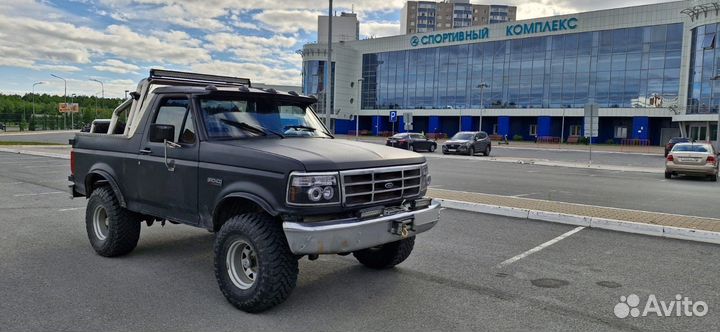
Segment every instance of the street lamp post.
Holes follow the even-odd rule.
[[[35,87],[38,85],[44,84],[48,83],[44,81],[41,81],[33,83],[32,88],[33,93],[32,106],[32,116],[34,122],[35,110]]]
[[[480,107],[479,126],[479,131],[482,131],[482,121],[483,117],[484,101],[484,89],[490,86],[486,82],[482,82],[476,87],[480,88],[481,92],[480,103]]]
[[[357,112],[355,118],[356,126],[355,131],[356,141],[359,137],[359,119],[361,108],[361,87],[362,83],[364,80],[363,78],[359,78],[357,81],[358,94],[357,103]]]
[[[329,0],[328,17],[328,34],[327,57],[324,88],[325,92],[325,103],[324,107],[325,115],[325,124],[330,130],[334,132],[334,128],[332,125],[331,114],[332,110],[331,105],[331,93],[332,89],[331,85],[332,77],[332,30],[333,8],[333,1]]]
[[[97,79],[90,79],[90,81],[93,81],[99,83],[101,86],[101,90],[103,101],[104,99],[104,83],[101,81]],[[96,106],[96,114],[95,118],[97,119],[98,115],[98,111]],[[127,98],[127,93],[128,91],[126,89],[126,96]]]
[[[60,79],[64,81],[64,96],[65,102],[67,105],[67,81],[66,79],[61,77],[54,74],[49,74],[53,77]],[[64,127],[66,130],[66,116],[67,115],[63,114],[64,123]]]

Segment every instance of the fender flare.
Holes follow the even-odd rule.
[[[92,188],[90,181],[95,175],[99,176],[103,179],[98,182],[104,183],[108,183],[113,191],[119,203],[123,208],[127,208],[127,205],[123,195],[116,181],[110,173],[101,169],[94,169],[87,174],[84,181],[85,185],[85,189],[86,195],[89,198],[92,192],[90,189]]]
[[[232,192],[219,199],[213,208],[212,215],[213,219],[217,216],[218,212],[218,207],[222,205],[225,200],[233,198],[239,198],[246,199],[256,204],[266,212],[272,216],[276,216],[279,214],[266,200],[261,197],[254,194],[249,193],[245,192]]]

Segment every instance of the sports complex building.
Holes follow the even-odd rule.
[[[720,100],[720,50],[720,2],[696,0],[671,2],[574,14],[424,33],[333,43],[331,106],[337,133],[354,133],[356,124],[353,116],[359,114],[358,125],[361,132],[377,135],[404,128],[403,113],[413,113],[413,131],[451,135],[460,130],[482,130],[492,134],[522,137],[526,140],[554,140],[583,135],[587,125],[584,118],[586,104],[595,103],[599,109],[596,142],[633,140],[655,145],[662,144],[670,137],[681,135],[701,140],[715,140]],[[327,44],[305,44],[303,51],[303,93],[323,96],[325,89],[324,82]],[[398,112],[397,123],[392,123],[389,116],[392,111]]]

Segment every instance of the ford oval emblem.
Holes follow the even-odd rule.
[[[388,182],[384,184],[384,187],[387,189],[391,189],[395,186],[394,185],[392,182]]]

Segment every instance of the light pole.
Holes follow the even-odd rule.
[[[334,127],[331,123],[331,97],[332,63],[332,29],[333,7],[333,1],[329,0],[328,17],[328,35],[327,56],[325,77],[326,77],[324,86],[325,94],[325,103],[324,107],[325,115],[325,124],[330,130],[334,132]]]
[[[103,101],[104,99],[104,83],[101,81],[97,79],[90,79],[88,80],[93,81],[99,83],[101,86],[101,90]],[[96,120],[98,116],[98,111],[96,106],[96,118],[95,116]],[[128,91],[126,89],[126,97]]]
[[[129,98],[128,97],[129,90],[125,90],[125,99]]]
[[[483,117],[484,101],[484,89],[490,87],[488,86],[490,85],[485,82],[481,82],[476,88],[480,88],[481,93],[480,102],[480,108],[479,127],[479,131],[482,131],[482,121]]]
[[[49,74],[53,77],[60,79],[64,81],[64,96],[65,102],[67,105],[67,81],[66,79],[61,77],[54,74]],[[66,116],[67,115],[63,114],[64,123],[64,127],[66,130]]]
[[[561,136],[560,143],[561,145],[564,141],[564,131],[566,108],[564,107],[562,107],[562,113],[561,130]]]
[[[44,81],[41,81],[33,83],[32,88],[33,97],[32,102],[32,118],[34,122],[35,110],[35,87],[38,85],[44,84],[48,83]]]
[[[363,78],[359,78],[357,81],[358,94],[357,103],[358,109],[355,117],[356,127],[355,125],[356,141],[359,137],[359,119],[361,108],[361,87],[362,83],[364,80]]]

